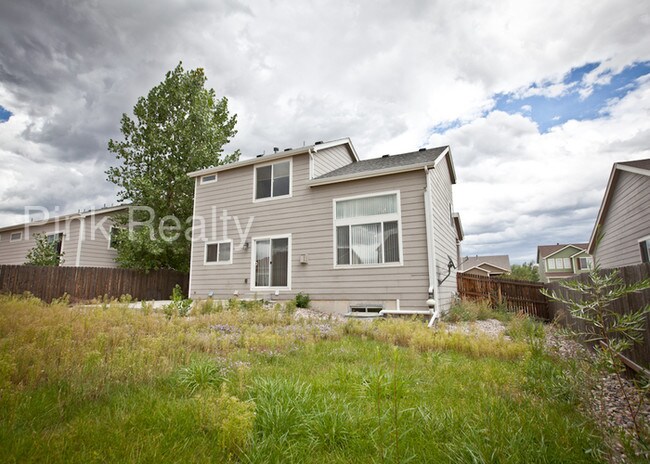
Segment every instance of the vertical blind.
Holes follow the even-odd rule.
[[[255,242],[256,253],[255,272],[255,286],[260,287],[284,287],[288,286],[288,238],[257,240]]]

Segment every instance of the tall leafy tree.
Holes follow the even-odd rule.
[[[109,181],[120,187],[118,198],[134,205],[150,207],[153,214],[139,210],[132,218],[143,222],[150,220],[153,227],[143,227],[129,233],[127,226],[128,216],[118,217],[116,222],[123,226],[116,234],[117,260],[121,266],[145,270],[164,268],[188,270],[190,245],[187,232],[192,213],[194,182],[187,176],[188,172],[237,161],[240,153],[224,154],[223,148],[235,134],[236,115],[229,115],[227,97],[217,98],[214,89],[205,89],[206,77],[202,68],[185,71],[180,62],[174,70],[167,72],[164,80],[150,90],[146,97],[140,97],[133,109],[133,118],[123,113],[121,120],[122,140],[109,140],[108,150],[115,154],[118,164],[106,171]],[[170,216],[178,219],[167,219],[161,229],[159,221]]]
[[[502,276],[502,278],[517,280],[521,280],[535,282],[539,282],[540,280],[538,269],[534,262],[530,261],[531,262],[525,262],[521,265],[515,264],[511,266],[511,272],[507,275]]]

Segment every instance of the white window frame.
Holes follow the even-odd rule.
[[[648,235],[638,240],[638,242],[639,248],[638,248],[640,255],[641,263],[643,263],[643,255],[641,252],[641,243],[643,242],[650,241],[650,235]],[[649,261],[647,262],[650,262],[650,257],[649,255]]]
[[[563,258],[563,269],[572,269],[571,260],[570,258]]]
[[[214,174],[207,174],[203,176],[201,176],[200,181],[201,185],[213,183],[217,182],[218,177],[217,173],[212,173]],[[210,178],[215,177],[211,179],[207,179],[205,178]]]
[[[556,270],[556,266],[555,259],[553,258],[546,258],[547,268],[547,270]]]
[[[63,256],[65,249],[64,251],[65,241],[65,233],[62,231],[57,231],[59,230],[51,232],[45,234],[49,242],[49,237],[60,235],[61,243],[61,249],[59,255],[61,257]]]
[[[253,172],[254,176],[253,183],[253,193],[252,197],[254,203],[283,199],[292,197],[293,173],[293,158],[291,158],[256,164],[253,167]],[[289,193],[284,195],[276,196],[272,196],[273,184],[273,169],[272,167],[271,182],[271,196],[257,199],[256,197],[257,181],[257,169],[262,167],[271,166],[278,164],[286,163],[289,162]]]
[[[588,256],[585,256],[581,257],[577,257],[578,263],[579,268],[580,266],[580,270],[591,270],[593,267],[593,258]],[[584,259],[586,263],[586,267],[582,267],[580,260],[582,260]]]
[[[333,253],[333,269],[358,269],[384,267],[396,267],[403,266],[404,262],[402,222],[401,207],[401,196],[399,190],[393,190],[353,196],[336,198],[332,199],[333,223],[332,233]],[[383,222],[398,222],[398,230],[399,262],[395,262],[370,264],[337,264],[337,235],[336,230],[338,226],[346,226],[382,223],[382,246],[383,244]],[[336,219],[336,203],[341,201],[351,200],[396,194],[397,209],[396,213],[340,219]]]
[[[116,251],[117,250],[116,248],[112,246],[113,230],[116,229],[116,230],[120,228],[119,227],[112,225],[111,225],[109,229],[108,242],[108,250],[112,250]]]
[[[292,234],[288,234],[270,235],[252,237],[251,240],[252,245],[251,248],[250,283],[250,291],[272,291],[279,290],[290,291],[292,284]],[[288,238],[287,271],[287,286],[255,286],[255,270],[257,241],[279,239]]]
[[[10,242],[14,242],[22,240],[23,234],[22,230],[18,232],[16,232],[10,233]],[[14,238],[15,233],[16,234],[19,234],[18,238]]]
[[[205,243],[204,250],[204,264],[208,266],[215,265],[228,265],[233,263],[233,255],[234,251],[232,238],[227,240],[211,241]],[[230,259],[227,261],[218,261],[219,257],[220,245],[224,243],[230,243]],[[208,246],[217,244],[217,261],[207,261],[208,253]]]

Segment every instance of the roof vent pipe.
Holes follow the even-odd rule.
[[[421,148],[417,151],[421,152],[426,151],[426,148]]]
[[[383,158],[387,158],[391,156],[388,154],[386,154],[381,157]]]
[[[291,148],[285,148],[284,150],[285,152],[290,151],[293,149]]]
[[[255,157],[260,158],[264,156],[263,154],[260,154]]]
[[[323,144],[323,143],[322,139],[321,141],[316,141],[314,145],[318,145]]]
[[[275,153],[279,152],[279,148],[277,147],[273,147],[273,149],[274,153]]]

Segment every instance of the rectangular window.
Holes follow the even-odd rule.
[[[15,232],[10,234],[10,242],[17,241],[22,239],[22,232]]]
[[[579,258],[578,259],[578,268],[582,270],[588,269],[592,269],[593,267],[593,259],[590,257],[581,257]]]
[[[399,200],[397,193],[389,193],[360,198],[335,200],[335,265],[342,266],[372,265],[401,263],[401,254]]]
[[[547,268],[550,270],[556,270],[555,259],[551,258],[546,260],[547,262]]]
[[[641,261],[644,263],[649,263],[650,261],[650,237],[647,238],[642,240],[639,243],[641,254]]]
[[[108,249],[115,250],[117,249],[116,246],[118,240],[119,228],[114,226],[111,226],[109,236],[109,240]]]
[[[201,184],[216,182],[217,178],[217,174],[209,174],[211,175],[206,175],[201,177]]]
[[[291,190],[291,160],[263,166],[255,167],[255,194],[254,198],[257,200],[264,199],[290,196]]]
[[[563,268],[566,269],[571,269],[571,262],[570,258],[563,258]]]
[[[56,233],[54,234],[48,234],[47,237],[48,243],[54,247],[56,251],[57,254],[60,255],[62,250],[63,237],[63,233]]]
[[[290,245],[289,237],[281,237],[277,238],[272,238],[258,239],[254,240],[254,287],[281,288],[289,287],[290,277],[290,272],[289,249]]]
[[[232,264],[232,240],[227,241],[206,243],[205,258],[205,264]]]

